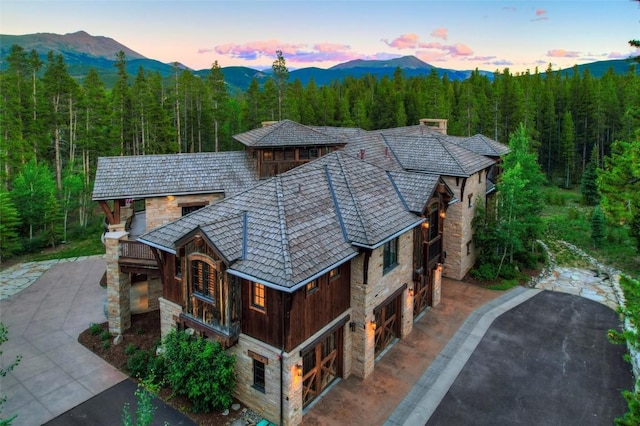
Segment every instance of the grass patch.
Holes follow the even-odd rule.
[[[511,280],[504,279],[501,283],[489,285],[484,288],[486,288],[490,290],[494,290],[503,291],[508,290],[519,285],[519,280],[517,279],[509,279]]]
[[[581,195],[578,189],[571,189],[545,188],[544,199],[556,200],[553,205],[545,204],[542,216],[545,227],[545,241],[560,266],[579,267],[589,267],[588,263],[559,244],[553,242],[556,240],[564,240],[576,246],[601,262],[620,270],[634,277],[640,277],[640,256],[635,247],[635,241],[628,236],[627,228],[608,222],[606,236],[599,247],[595,249],[591,235],[591,218],[593,207],[581,205]]]

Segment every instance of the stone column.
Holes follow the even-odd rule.
[[[432,305],[433,307],[437,306],[441,300],[441,294],[442,272],[442,265],[438,264],[437,268],[433,271],[433,284]]]
[[[129,329],[131,325],[130,292],[131,284],[129,274],[121,273],[118,261],[119,257],[119,241],[128,237],[128,233],[123,231],[118,232],[109,232],[105,234],[106,256],[107,296],[107,305],[109,329],[111,333],[121,335],[123,331]]]
[[[163,338],[167,335],[173,330],[177,329],[175,317],[178,317],[182,311],[181,306],[164,298],[160,297],[158,300],[160,311],[161,337]]]
[[[302,365],[302,360],[298,353],[292,354],[284,353],[284,379],[283,383],[284,387],[283,416],[283,420],[284,426],[292,426],[302,424],[302,414],[303,410],[302,405],[302,376],[299,375],[297,365]]]
[[[148,310],[151,311],[159,309],[159,299],[162,295],[162,284],[160,276],[148,276],[147,280],[148,302]]]

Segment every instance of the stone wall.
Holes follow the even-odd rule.
[[[175,303],[164,298],[160,297],[158,300],[160,309],[160,314],[161,336],[163,338],[173,330],[177,330],[176,319],[182,312],[181,306]]]
[[[146,221],[146,230],[147,232],[172,221],[176,220],[182,216],[182,209],[181,204],[194,203],[203,203],[210,204],[218,200],[223,198],[223,194],[219,193],[213,194],[181,195],[174,196],[172,195],[167,196],[150,198],[145,199]]]
[[[279,350],[247,335],[241,334],[238,343],[229,349],[227,353],[234,355],[236,360],[235,369],[237,380],[234,396],[245,403],[251,409],[258,412],[273,424],[280,424],[280,404],[282,396],[284,426],[302,424],[302,378],[298,375],[296,365],[302,362],[298,350],[287,353]],[[248,351],[250,351],[266,359],[265,372],[265,388],[264,392],[253,387],[253,358]],[[281,393],[281,357],[283,362],[282,366],[283,378],[282,389],[283,397]]]
[[[444,178],[448,186],[454,191],[454,195],[460,201],[448,207],[443,232],[444,243],[443,247],[447,255],[444,264],[443,276],[458,280],[462,279],[473,266],[477,255],[477,249],[472,242],[473,236],[472,222],[478,203],[484,205],[486,198],[486,174],[482,171],[467,178],[463,194],[462,190],[463,178],[459,178],[456,186],[456,178],[450,177]],[[469,207],[469,196],[471,196],[471,207]],[[481,173],[482,179],[478,179]],[[469,254],[467,248],[469,242]]]
[[[365,254],[361,254],[352,260],[351,293],[352,321],[356,323],[355,332],[352,333],[352,360],[351,372],[358,377],[365,378],[373,372],[375,359],[375,331],[371,325],[371,321],[375,320],[374,309],[387,299],[390,295],[405,283],[411,288],[413,261],[413,229],[398,237],[398,266],[383,275],[383,246],[372,251],[368,267],[368,284],[363,283],[363,273]],[[405,289],[403,296],[403,313],[401,331],[403,337],[411,332],[413,324],[412,304],[413,300]]]
[[[128,238],[128,232],[108,232],[104,235],[106,251],[105,259],[106,263],[107,295],[107,313],[110,333],[120,335],[125,330],[129,329],[131,325],[130,294],[131,283],[129,274],[122,273],[118,262],[119,256],[119,240]]]

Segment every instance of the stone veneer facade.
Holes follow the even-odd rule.
[[[302,365],[301,349],[321,336],[333,327],[336,322],[341,320],[347,312],[324,327],[300,345],[289,352],[284,352],[247,335],[241,334],[237,343],[226,351],[234,355],[236,360],[235,367],[237,385],[233,395],[274,424],[280,424],[280,402],[282,397],[283,408],[283,425],[288,426],[298,425],[302,423],[303,411],[303,388],[302,377],[297,374],[297,365]],[[264,393],[253,386],[253,358],[248,351],[250,351],[266,359],[265,372],[265,388]],[[343,378],[348,377],[351,373],[351,333],[347,322],[343,328]],[[283,374],[282,392],[281,396],[280,383],[281,372],[280,359],[283,360],[282,370]]]
[[[182,312],[182,307],[179,305],[167,299],[161,297],[158,299],[160,311],[160,315],[161,337],[163,338],[173,330],[177,330],[177,324],[176,319]]]
[[[146,221],[146,230],[147,232],[167,223],[174,221],[182,216],[182,204],[195,204],[200,203],[207,205],[223,198],[225,194],[219,193],[212,194],[180,195],[175,196],[171,195],[166,196],[149,198],[145,199]]]
[[[363,283],[363,271],[365,254],[361,254],[351,261],[351,295],[352,321],[356,323],[355,331],[352,335],[352,361],[351,372],[361,378],[366,378],[373,372],[375,360],[375,331],[371,325],[371,321],[375,320],[374,309],[387,299],[394,291],[406,283],[408,288],[412,288],[413,248],[413,229],[398,236],[398,263],[396,267],[383,275],[383,246],[377,248],[371,252],[368,271],[368,284]],[[411,332],[413,324],[413,299],[406,290],[402,293],[403,306],[401,332],[402,338]]]
[[[454,197],[460,201],[448,207],[444,224],[444,250],[446,254],[444,265],[443,275],[456,280],[461,280],[473,266],[477,255],[477,251],[472,242],[473,234],[472,223],[478,202],[484,205],[486,198],[486,174],[484,170],[467,178],[463,194],[461,194],[463,178],[458,178],[457,185],[455,177],[444,177],[445,182],[454,192]],[[471,196],[471,207],[469,207],[469,196]],[[469,254],[466,247],[469,242]]]
[[[124,331],[131,327],[130,294],[131,283],[129,274],[122,273],[118,262],[119,256],[119,241],[128,237],[128,233],[123,231],[116,232],[107,232],[105,236],[106,256],[105,254],[107,285],[107,304],[109,332],[119,335]]]

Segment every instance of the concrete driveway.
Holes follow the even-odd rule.
[[[19,354],[23,359],[13,372],[0,379],[0,393],[8,398],[2,409],[2,418],[17,414],[14,425],[39,425],[50,420],[118,383],[127,377],[77,342],[77,336],[94,322],[100,323],[105,321],[103,303],[106,291],[98,285],[105,270],[105,261],[99,258],[78,262],[66,262],[53,265],[33,284],[11,297],[0,301],[0,320],[7,326],[9,340],[0,347],[3,352],[0,361],[5,366]]]
[[[615,418],[627,412],[627,405],[620,393],[633,388],[633,378],[629,364],[623,361],[624,347],[610,344],[606,337],[607,329],[620,329],[619,316],[611,309],[599,303],[573,295],[544,291],[503,314],[495,320],[426,424],[430,426],[443,425],[612,425]]]

